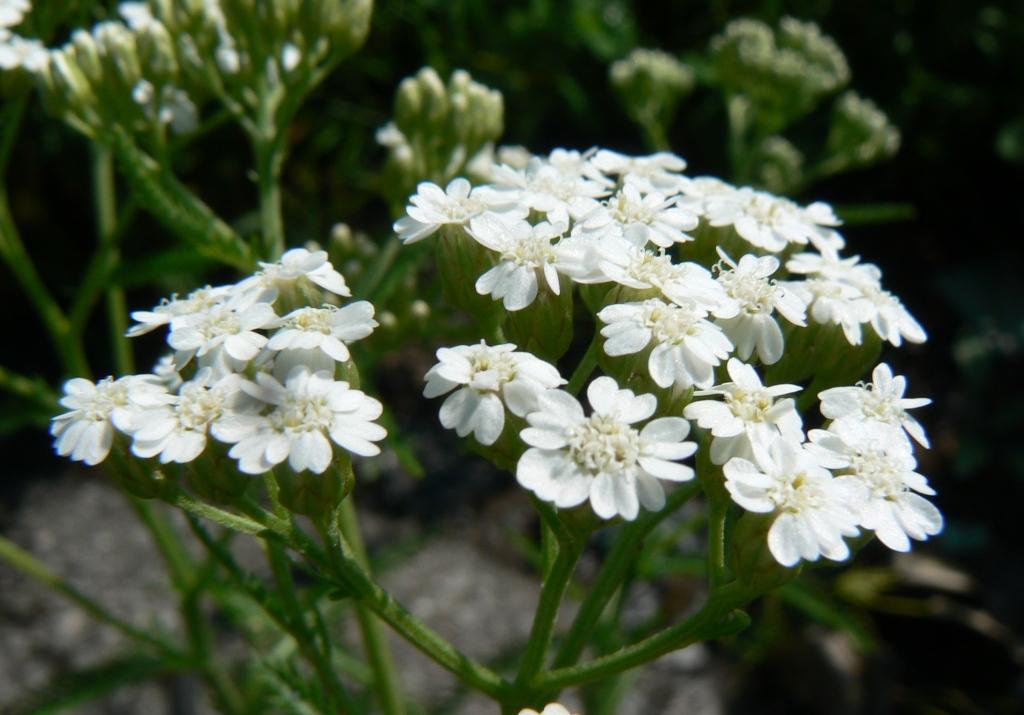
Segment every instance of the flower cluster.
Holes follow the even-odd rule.
[[[47,50],[38,39],[24,37],[11,29],[21,25],[32,8],[30,0],[0,0],[0,70],[13,70],[20,68],[31,73],[38,72],[47,63]]]
[[[202,287],[184,297],[174,296],[148,311],[136,311],[128,336],[138,336],[164,326],[168,329],[167,342],[174,352],[152,374],[103,379],[97,384],[77,377],[66,384],[62,404],[70,410],[54,419],[51,431],[59,454],[93,465],[105,460],[119,432],[131,440],[131,452],[139,458],[159,458],[161,463],[188,463],[200,457],[209,446],[209,438],[231,445],[228,453],[243,474],[261,474],[286,461],[293,471],[323,473],[333,460],[332,443],[355,455],[368,456],[380,453],[376,443],[387,434],[375,421],[382,413],[382,404],[341,379],[350,372],[349,344],[369,335],[377,325],[372,304],[361,300],[339,307],[324,300],[351,295],[343,277],[332,267],[325,252],[297,248],[286,252],[277,263],[263,263],[257,273],[233,285]]]
[[[686,162],[668,153],[634,158],[603,149],[581,153],[559,149],[546,156],[480,168],[490,182],[476,186],[459,177],[443,188],[422,182],[394,229],[406,244],[436,236],[467,274],[446,273],[515,314],[543,299],[578,293],[592,312],[607,375],[595,378],[588,387],[589,416],[553,365],[513,345],[468,345],[438,350],[439,362],[427,374],[426,397],[448,395],[441,409],[441,424],[486,446],[496,444],[512,415],[520,421],[517,481],[541,499],[566,509],[588,502],[599,517],[635,519],[641,507],[658,511],[666,502],[662,483],[692,480],[695,470],[680,462],[696,453],[697,443],[685,441],[693,424],[707,433],[710,464],[720,466],[725,490],[742,509],[769,516],[768,549],[784,567],[819,558],[846,559],[849,539],[868,529],[897,551],[940,531],[943,517],[922,495],[935,494],[916,470],[911,441],[928,446],[922,427],[905,412],[928,401],[903,398],[905,380],[879,364],[872,383],[820,391],[825,428],[806,431],[795,397],[802,385],[766,383],[755,366],[809,366],[816,385],[844,385],[820,358],[808,357],[820,331],[835,328],[837,352],[864,350],[865,330],[875,334],[872,344],[924,341],[927,335],[895,296],[882,288],[879,268],[839,254],[845,245],[836,215],[826,203],[799,204],[760,190],[682,174]],[[457,261],[458,250],[474,252],[474,260]],[[651,394],[640,394],[627,387],[644,387]]]

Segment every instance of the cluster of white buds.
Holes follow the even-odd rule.
[[[10,71],[20,69],[32,74],[39,72],[46,65],[47,55],[45,46],[37,39],[25,37],[14,29],[22,24],[33,8],[29,0],[0,0],[0,71]]]
[[[167,343],[175,351],[150,374],[105,379],[96,384],[80,378],[67,382],[62,404],[70,410],[54,419],[51,430],[58,453],[94,466],[107,458],[118,432],[131,441],[130,451],[138,458],[158,458],[162,464],[192,462],[209,450],[209,438],[231,446],[228,454],[243,474],[261,474],[286,461],[293,472],[324,473],[335,458],[332,443],[355,455],[370,456],[380,453],[377,444],[387,433],[375,420],[382,414],[382,404],[351,385],[356,374],[347,345],[369,335],[377,325],[372,304],[361,300],[339,307],[327,300],[351,295],[342,276],[332,267],[324,251],[288,250],[277,263],[263,263],[257,273],[235,284],[201,288],[184,297],[173,296],[149,311],[137,311],[128,336],[139,336],[161,327],[168,327]]]
[[[918,473],[905,432],[926,445],[922,428],[903,411],[925,402],[902,399],[904,381],[879,364],[873,384],[820,391],[827,428],[806,432],[794,398],[800,384],[765,384],[755,365],[784,369],[788,363],[816,362],[815,389],[846,384],[813,349],[815,330],[833,329],[843,342],[828,345],[839,353],[859,354],[868,333],[873,344],[925,341],[927,335],[895,296],[882,288],[879,268],[839,254],[845,245],[836,215],[826,203],[803,206],[775,195],[711,178],[684,176],[685,161],[669,153],[632,157],[601,149],[581,153],[560,149],[520,166],[493,164],[483,186],[458,177],[445,188],[422,182],[394,229],[406,244],[434,237],[449,265],[441,267],[441,277],[475,289],[477,299],[504,306],[505,333],[538,305],[555,305],[563,322],[578,293],[594,318],[606,374],[587,388],[590,417],[575,397],[559,387],[565,383],[552,364],[565,350],[545,350],[552,325],[534,319],[532,339],[541,349],[517,350],[516,345],[468,345],[438,351],[439,362],[427,375],[426,396],[450,394],[440,412],[443,425],[492,445],[512,423],[519,433],[516,479],[540,498],[564,509],[589,501],[598,516],[636,519],[640,507],[658,510],[666,499],[660,482],[691,480],[694,470],[679,462],[696,452],[696,443],[686,441],[691,421],[708,434],[711,464],[722,466],[725,487],[740,507],[773,517],[767,543],[777,562],[787,566],[821,557],[844,559],[850,552],[845,540],[867,529],[898,551],[941,530],[941,514],[919,494],[933,493]],[[468,299],[460,308],[481,309]]]

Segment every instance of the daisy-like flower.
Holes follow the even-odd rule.
[[[272,351],[298,350],[303,351],[318,350],[335,361],[346,362],[351,358],[347,344],[366,337],[379,325],[374,318],[374,306],[367,301],[358,301],[339,308],[329,305],[319,308],[306,307],[295,310],[268,326],[278,328],[267,344],[267,348]]]
[[[18,35],[11,35],[5,38],[0,37],[0,70],[12,70],[20,67],[30,73],[39,73],[45,68],[49,60],[49,54],[42,42],[36,39],[22,37]]]
[[[910,539],[923,541],[943,530],[943,518],[938,509],[921,495],[936,495],[924,476],[916,472],[916,462],[905,440],[896,436],[888,427],[866,424],[834,423],[829,430],[812,430],[808,435],[811,441],[810,449],[817,449],[824,460],[830,460],[828,466],[861,481],[867,489],[867,498],[859,512],[859,525],[873,531],[882,543],[896,551],[905,552],[910,550]]]
[[[604,233],[610,231],[612,235],[624,237],[639,246],[651,243],[663,248],[668,248],[675,244],[693,240],[685,231],[695,229],[699,222],[698,216],[690,211],[674,205],[674,201],[655,191],[643,196],[635,185],[627,184],[592,212],[580,220],[583,231]]]
[[[471,220],[469,232],[476,241],[499,254],[499,263],[479,277],[476,283],[476,291],[481,295],[490,295],[496,300],[502,300],[504,307],[510,311],[521,310],[531,304],[538,294],[539,274],[553,293],[559,295],[558,257],[552,242],[560,237],[565,231],[565,226],[543,222],[534,226],[523,220],[507,223],[489,214]]]
[[[212,431],[216,439],[233,444],[228,455],[238,460],[239,470],[248,474],[261,474],[286,460],[294,472],[308,470],[320,474],[327,469],[333,458],[331,441],[350,452],[362,456],[374,456],[381,452],[375,443],[386,436],[386,430],[374,422],[382,413],[382,403],[342,381],[335,381],[327,371],[311,373],[306,367],[296,367],[283,384],[266,373],[257,373],[256,382],[242,382],[241,387],[251,396],[273,407],[267,415],[233,414],[220,419]]]
[[[825,231],[840,223],[826,203],[815,203],[805,209],[790,201],[763,191],[742,188],[719,199],[710,199],[706,204],[706,214],[712,226],[732,226],[740,236],[756,247],[772,252],[779,252],[791,243],[803,245],[824,235]]]
[[[187,315],[206,312],[215,306],[227,301],[230,296],[232,287],[228,286],[212,287],[208,285],[191,292],[186,298],[179,299],[176,294],[169,299],[165,299],[150,311],[135,311],[131,313],[131,317],[138,322],[125,333],[129,337],[135,337],[148,333],[161,326],[170,324],[173,319],[179,317]]]
[[[847,340],[852,345],[860,345],[863,341],[862,323],[870,321],[872,310],[871,305],[855,287],[829,278],[810,278],[803,281],[789,281],[782,283],[783,287],[794,294],[805,304],[807,314],[817,323],[824,325],[840,325]]]
[[[540,158],[534,157],[524,170],[519,170],[503,165],[496,166],[493,170],[494,189],[516,191],[520,204],[527,209],[544,213],[551,224],[568,224],[570,219],[577,219],[598,207],[598,199],[608,194],[606,183],[586,178],[576,170],[567,170],[554,166]]]
[[[589,499],[595,513],[606,520],[620,514],[625,520],[635,520],[641,505],[650,510],[662,509],[666,497],[659,480],[688,481],[694,477],[693,468],[677,463],[696,452],[696,443],[684,441],[689,432],[689,424],[680,417],[665,417],[652,420],[639,429],[633,425],[650,418],[656,410],[656,398],[651,394],[636,395],[630,390],[620,389],[614,379],[600,376],[588,386],[587,396],[593,412],[588,418],[576,398],[562,390],[552,390],[539,395],[537,410],[527,415],[529,426],[520,433],[523,441],[530,446],[519,460],[516,473],[518,483],[559,508],[574,507]]]
[[[161,463],[185,463],[193,461],[205,450],[209,427],[247,397],[240,390],[241,376],[232,374],[214,382],[212,370],[203,370],[192,380],[182,385],[176,396],[170,396],[167,401],[140,411],[133,420],[132,451],[137,457],[150,458],[159,455]]]
[[[393,229],[404,244],[411,244],[428,237],[444,226],[466,226],[472,218],[482,215],[487,210],[502,210],[506,212],[515,206],[517,197],[511,192],[498,192],[486,187],[473,188],[467,179],[460,177],[450,181],[444,190],[431,182],[422,182],[417,187],[417,194],[413,195],[407,208],[407,215],[395,222]],[[514,211],[512,216],[524,219],[527,211]]]
[[[702,265],[691,262],[674,263],[670,256],[662,252],[655,253],[624,240],[605,240],[599,247],[602,258],[599,264],[601,272],[611,281],[642,291],[657,290],[668,300],[679,303],[692,302],[704,308],[717,317],[732,317],[738,313],[738,304],[728,296],[723,288]]]
[[[513,344],[491,345],[481,344],[438,349],[437,354],[439,362],[425,374],[426,385],[422,394],[429,399],[450,393],[440,409],[440,420],[445,429],[455,429],[460,438],[472,433],[480,444],[488,446],[496,442],[505,427],[505,407],[516,416],[523,417],[537,407],[538,396],[544,391],[566,384],[555,367],[527,352],[516,351]]]
[[[668,195],[678,192],[683,180],[681,173],[686,167],[685,159],[668,152],[660,152],[646,156],[629,156],[605,149],[600,149],[596,153],[590,163],[606,174],[618,175],[624,183],[635,187],[645,193],[662,193]]]
[[[282,289],[295,288],[302,290],[316,286],[333,294],[344,297],[351,297],[351,291],[348,287],[343,276],[332,267],[326,251],[310,251],[304,248],[294,248],[285,252],[276,263],[260,263],[261,270],[252,276],[240,282],[235,289],[239,297],[245,302],[255,302],[272,303],[276,298]]]
[[[53,418],[50,431],[55,440],[55,448],[58,454],[91,466],[101,463],[108,455],[112,444],[115,429],[127,434],[134,430],[136,417],[141,410],[159,405],[169,398],[166,389],[156,377],[145,375],[130,375],[115,380],[110,376],[96,383],[82,378],[73,378],[64,384],[65,395],[59,402],[70,411]]]
[[[775,437],[780,435],[797,444],[803,440],[802,421],[792,398],[776,399],[782,396],[798,392],[801,388],[797,385],[785,384],[764,386],[754,368],[732,357],[727,364],[727,371],[732,380],[694,394],[701,397],[722,395],[724,400],[698,400],[684,407],[684,416],[712,433],[710,457],[713,463],[720,465],[735,457],[753,460],[757,454],[764,452]]]
[[[773,256],[758,257],[748,254],[741,257],[737,264],[718,247],[719,255],[727,268],[720,271],[717,278],[729,296],[739,304],[739,313],[733,318],[719,319],[718,323],[736,346],[737,357],[746,361],[756,348],[759,359],[766,365],[775,364],[783,356],[784,342],[782,331],[772,314],[776,311],[794,325],[805,326],[805,306],[801,299],[770,278],[779,269],[779,260]]]
[[[199,357],[203,365],[217,365],[228,368],[237,367],[255,357],[269,339],[256,331],[273,323],[277,317],[269,303],[257,302],[241,311],[227,304],[216,305],[206,311],[172,318],[168,344],[176,350],[175,365],[179,370],[195,356]]]
[[[0,29],[8,28],[16,26],[21,23],[25,16],[31,9],[31,2],[28,0],[0,0]]]
[[[603,349],[610,357],[640,353],[653,343],[648,362],[649,373],[655,384],[665,389],[671,386],[708,388],[713,384],[714,368],[727,357],[734,346],[719,327],[707,320],[707,311],[692,303],[670,304],[658,299],[650,299],[645,301],[611,305],[598,312],[598,318],[606,324],[600,331],[606,339]]]
[[[680,190],[682,194],[677,203],[682,207],[702,216],[708,215],[708,207],[713,202],[720,202],[729,198],[738,191],[736,187],[715,177],[703,176],[705,177],[681,177]]]
[[[783,566],[793,567],[801,560],[816,561],[821,556],[838,561],[845,560],[850,554],[843,537],[856,536],[859,510],[866,498],[866,488],[858,479],[848,476],[835,478],[816,456],[803,445],[780,436],[773,439],[766,449],[761,451],[754,462],[738,457],[730,459],[723,467],[726,488],[735,502],[748,511],[776,515],[768,531],[768,547],[774,558]]]
[[[930,404],[930,398],[905,398],[906,378],[902,376],[894,376],[890,367],[884,362],[875,367],[872,373],[872,382],[851,386],[831,388],[819,393],[822,415],[838,423],[880,423],[912,437],[921,446],[928,448],[929,444],[924,427],[906,411]]]

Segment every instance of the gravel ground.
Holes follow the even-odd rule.
[[[52,481],[37,481],[27,489],[19,507],[4,526],[6,535],[83,591],[132,624],[142,628],[179,632],[181,625],[167,576],[148,536],[124,498],[91,473],[73,472]],[[385,587],[422,619],[472,657],[489,662],[509,652],[526,639],[539,590],[538,582],[499,546],[503,529],[516,528],[523,514],[505,514],[507,521],[485,513],[486,518],[476,522],[443,524],[407,555],[394,557],[381,578]],[[112,628],[97,623],[65,599],[0,564],[0,704],[0,712],[12,707],[62,673],[99,665],[124,652],[127,640]],[[710,715],[722,713],[720,670],[702,648],[692,648],[665,658],[636,675],[635,684],[619,711],[620,715],[647,713]],[[75,708],[73,712],[88,715],[204,715],[215,712],[188,677],[124,687],[108,697]],[[414,701],[462,715],[488,715],[496,709],[484,698],[459,697],[455,679],[394,635],[391,642],[404,685]],[[365,512],[362,519],[371,549],[378,550],[417,538],[417,524]],[[243,540],[238,558],[255,570],[262,568],[259,551],[252,540]],[[636,595],[633,617],[639,618],[656,604],[655,594],[640,592]],[[575,696],[568,692],[563,701],[572,704]],[[596,564],[582,563],[584,574]],[[500,503],[491,510],[507,511]]]

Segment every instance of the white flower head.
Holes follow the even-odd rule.
[[[696,396],[723,396],[725,400],[698,400],[684,407],[684,417],[697,422],[698,426],[710,430],[712,437],[710,457],[713,463],[722,465],[735,456],[753,460],[779,435],[798,443],[803,441],[802,421],[792,398],[776,399],[784,395],[795,393],[801,389],[798,385],[785,384],[764,386],[754,368],[735,358],[730,358],[727,364],[727,371],[732,380],[707,390],[697,391]]]
[[[708,206],[713,202],[720,202],[727,199],[739,190],[736,187],[715,177],[704,176],[702,177],[681,177],[680,190],[682,194],[678,201],[679,205],[701,216],[708,216]]]
[[[329,305],[318,308],[309,307],[296,309],[268,326],[278,328],[265,347],[272,351],[299,350],[318,350],[337,362],[347,362],[351,356],[347,345],[371,334],[378,324],[374,317],[374,306],[367,301],[357,301],[340,308]]]
[[[608,194],[607,183],[584,177],[581,173],[582,168],[575,166],[555,166],[541,158],[533,157],[525,169],[520,170],[504,165],[495,166],[493,170],[494,188],[517,193],[519,202],[524,208],[544,213],[551,224],[568,224],[570,219],[577,219],[589,213],[598,206],[597,199]]]
[[[805,209],[788,200],[769,193],[748,188],[741,188],[732,193],[708,200],[705,207],[705,214],[712,226],[732,226],[739,235],[754,246],[772,252],[780,252],[790,244],[804,245],[840,223],[826,204],[816,203]]]
[[[506,408],[520,418],[536,408],[539,395],[546,390],[566,384],[555,367],[527,352],[517,351],[512,343],[488,347],[482,340],[480,344],[438,349],[437,354],[439,362],[426,373],[424,396],[431,399],[451,392],[440,409],[440,420],[445,429],[455,429],[460,438],[472,433],[480,444],[488,446],[496,442],[504,429]]]
[[[812,430],[808,435],[811,441],[808,449],[815,449],[828,466],[861,481],[867,489],[867,497],[859,512],[859,525],[873,531],[882,543],[893,550],[905,552],[910,550],[910,539],[923,540],[940,532],[943,526],[943,518],[938,509],[921,495],[936,495],[924,476],[916,472],[916,462],[906,440],[888,426],[877,423],[850,423],[836,422],[827,430]]]
[[[689,424],[680,417],[665,417],[652,420],[639,429],[634,425],[650,418],[656,410],[656,398],[650,394],[636,395],[630,390],[620,389],[614,379],[600,376],[588,385],[587,396],[593,411],[588,418],[576,398],[562,390],[550,390],[540,395],[537,410],[527,415],[529,426],[520,436],[531,447],[521,456],[516,473],[519,484],[560,508],[574,507],[588,500],[598,516],[609,519],[619,515],[628,520],[636,519],[641,505],[650,510],[660,510],[665,504],[664,490],[658,480],[687,481],[694,477],[693,468],[677,463],[696,452],[696,443],[683,441],[689,432]]]
[[[859,510],[866,497],[866,489],[860,481],[851,477],[834,477],[805,445],[778,436],[752,461],[739,457],[730,459],[723,467],[726,488],[735,502],[748,511],[776,515],[768,532],[768,548],[780,565],[794,567],[800,560],[815,561],[821,556],[838,561],[845,560],[851,553],[843,537],[856,536]]]
[[[185,463],[193,461],[205,450],[209,427],[228,413],[238,404],[244,403],[246,396],[240,391],[241,375],[232,374],[215,381],[213,370],[201,370],[194,379],[181,385],[177,395],[160,404],[141,410],[133,420],[132,451],[137,457],[150,458],[159,455],[161,463]]]
[[[239,301],[272,303],[277,297],[281,290],[290,288],[307,289],[314,285],[338,296],[347,297],[352,295],[343,276],[330,264],[326,250],[310,251],[305,248],[294,248],[285,252],[276,263],[260,263],[261,270],[237,284],[235,288]]]
[[[607,325],[601,328],[601,333],[606,339],[603,349],[610,357],[639,353],[653,343],[648,362],[648,371],[655,384],[665,389],[671,386],[707,388],[713,384],[714,368],[727,358],[734,346],[719,327],[707,320],[707,311],[690,302],[674,304],[657,299],[650,299],[645,301],[610,305],[599,311],[598,318]]]
[[[837,325],[841,327],[848,342],[852,345],[860,345],[863,341],[862,324],[870,320],[873,308],[858,289],[848,284],[829,278],[810,278],[802,281],[789,281],[782,283],[783,287],[798,297],[806,306],[807,315],[815,322],[824,325]]]
[[[232,371],[255,357],[267,342],[267,338],[256,331],[273,323],[277,317],[269,303],[258,302],[240,310],[228,304],[218,304],[205,311],[178,316],[172,319],[168,343],[176,350],[175,365],[179,370],[195,356],[199,356],[201,366],[216,365]]]
[[[872,382],[853,386],[830,388],[819,393],[822,415],[838,423],[880,423],[904,432],[927,449],[929,444],[924,427],[906,411],[931,404],[930,398],[905,398],[906,378],[902,376],[894,376],[890,367],[884,362],[875,367],[872,373]]]
[[[301,366],[294,369],[283,384],[266,373],[257,373],[255,382],[242,382],[241,388],[271,408],[266,416],[237,413],[221,419],[213,425],[212,432],[217,439],[233,444],[228,455],[238,460],[239,471],[249,474],[261,474],[286,460],[295,473],[307,470],[320,474],[327,469],[333,458],[331,441],[350,452],[362,456],[374,456],[381,452],[375,443],[386,436],[386,430],[375,422],[384,411],[381,403],[343,381],[335,381],[329,372],[312,372]]]
[[[647,193],[657,192],[669,195],[677,193],[684,180],[681,173],[687,167],[684,159],[668,152],[660,152],[647,156],[629,156],[605,149],[597,150],[592,160],[592,164],[606,174],[618,175],[624,184],[633,185],[642,192]]]
[[[670,199],[661,193],[653,192],[643,195],[634,184],[627,184],[580,221],[583,231],[604,233],[611,231],[613,236],[625,238],[640,247],[650,243],[663,248],[668,248],[675,244],[694,240],[686,232],[697,227],[699,219],[695,213],[674,205],[674,199]]]
[[[517,208],[517,195],[513,192],[496,191],[488,187],[473,188],[467,179],[459,177],[450,181],[444,190],[429,181],[420,183],[407,208],[407,215],[395,222],[393,229],[405,245],[414,243],[430,236],[443,226],[466,226],[472,218],[482,215],[486,210],[508,214],[510,218],[524,218],[527,212]]]
[[[19,35],[13,34],[6,37],[0,37],[0,70],[10,70],[21,68],[30,73],[39,73],[45,68],[49,60],[49,53],[43,43],[37,39],[31,38],[25,38]],[[4,32],[0,27],[0,35]]]
[[[169,299],[165,299],[150,311],[133,311],[130,317],[139,322],[128,329],[126,336],[134,337],[148,333],[160,326],[171,324],[172,319],[187,315],[205,312],[216,306],[226,302],[230,296],[232,286],[212,287],[208,285],[191,292],[187,297],[179,299],[176,294]]]
[[[559,294],[558,255],[552,242],[561,237],[565,230],[565,225],[554,225],[544,222],[534,226],[523,220],[507,223],[489,213],[471,220],[469,233],[480,244],[499,254],[499,262],[478,278],[475,290],[481,295],[490,295],[496,300],[502,300],[504,307],[510,311],[520,310],[531,304],[537,296],[539,280],[541,276],[552,293]]]
[[[25,15],[29,13],[31,9],[31,4],[30,0],[0,0],[0,29],[10,28],[16,26],[22,22]]]
[[[64,384],[65,395],[59,403],[70,410],[52,419],[50,432],[55,439],[55,448],[58,454],[93,466],[106,459],[113,442],[114,428],[128,435],[135,427],[135,420],[141,410],[163,404],[169,397],[166,389],[156,377],[149,375],[131,375],[116,379],[108,377],[95,383],[83,378],[73,378]]]
[[[750,254],[744,255],[735,263],[719,246],[718,251],[724,266],[719,273],[717,279],[730,297],[738,303],[740,312],[734,317],[721,319],[717,322],[736,346],[737,357],[746,361],[756,349],[761,362],[768,365],[778,362],[783,355],[784,341],[782,331],[772,313],[778,313],[795,325],[805,326],[805,305],[799,297],[769,277],[779,269],[779,260],[773,256],[758,257]]]

